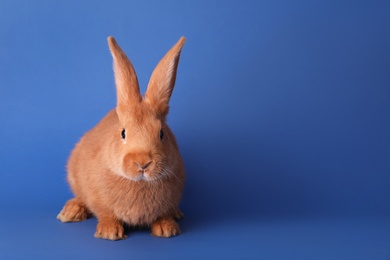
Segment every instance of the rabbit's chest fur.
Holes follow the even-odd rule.
[[[161,183],[149,183],[144,181],[134,182],[126,180],[122,180],[120,185],[116,185],[116,189],[112,189],[110,196],[107,200],[108,205],[117,218],[131,225],[149,225],[159,217],[166,215],[173,211],[178,204],[177,197],[174,193],[177,188],[171,186],[169,182]]]

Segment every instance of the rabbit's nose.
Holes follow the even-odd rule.
[[[142,165],[136,162],[137,166],[143,170],[144,170],[153,162],[151,161],[147,162],[146,164]]]

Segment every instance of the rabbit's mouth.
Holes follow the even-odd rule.
[[[164,175],[156,173],[157,174],[152,171],[148,170],[140,170],[138,171],[132,171],[122,172],[120,175],[131,181],[138,182],[142,181],[149,182],[155,181],[160,179]]]
[[[174,174],[173,168],[168,166],[159,160],[149,161],[149,162],[142,165],[133,161],[122,169],[120,175],[131,181],[138,182],[142,181],[149,182],[158,181],[170,175]]]
[[[150,171],[146,171],[142,170],[137,173],[139,174],[131,178],[131,180],[136,182],[140,181],[144,181],[149,182],[159,179],[159,177],[157,176],[151,176],[149,172]]]

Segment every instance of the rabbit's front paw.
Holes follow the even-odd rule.
[[[151,227],[152,231],[152,235],[154,236],[167,238],[178,235],[181,232],[177,223],[173,218],[169,217],[170,218],[161,218],[154,222]]]
[[[127,237],[128,236],[124,234],[124,229],[122,225],[116,221],[108,222],[104,221],[106,222],[99,222],[96,229],[95,237],[98,238],[106,239],[111,240],[117,240],[126,239]]]

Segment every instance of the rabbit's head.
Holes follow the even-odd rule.
[[[175,83],[178,64],[181,50],[186,39],[182,36],[177,43],[172,47],[157,65],[152,74],[145,95],[141,96],[137,77],[135,71],[130,61],[121,49],[113,37],[109,37],[108,42],[113,58],[113,63],[117,93],[117,102],[116,111],[119,122],[119,127],[114,135],[115,142],[119,142],[115,146],[121,151],[117,154],[120,158],[119,174],[124,177],[133,181],[154,181],[170,175],[174,171],[176,158],[172,158],[175,154],[176,143],[173,135],[166,124],[166,119],[169,109],[169,102]]]

